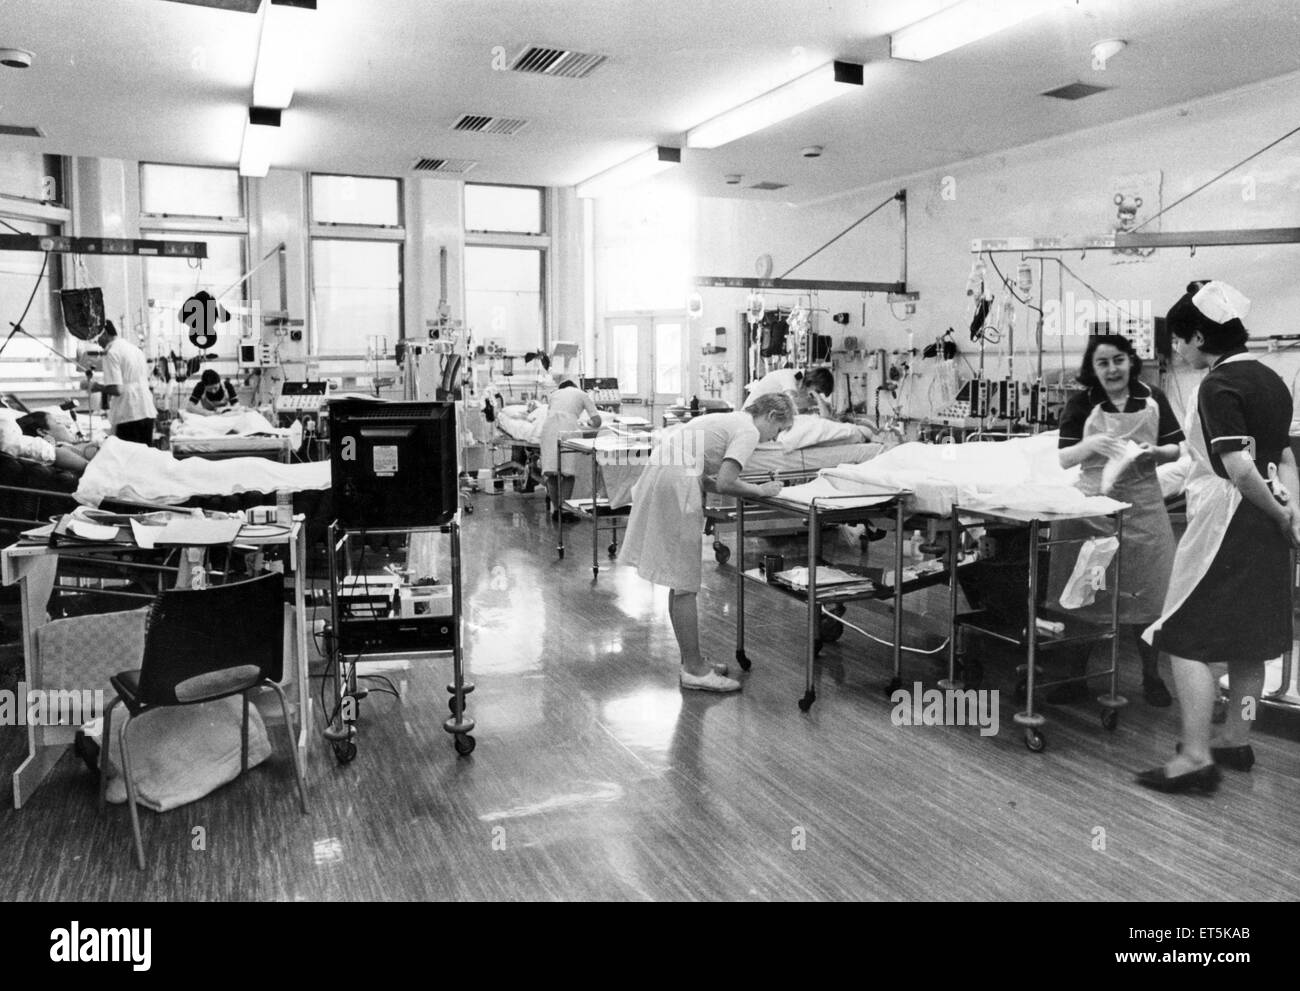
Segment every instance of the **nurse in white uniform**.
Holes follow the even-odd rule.
[[[815,413],[825,418],[834,418],[834,410],[830,401],[834,388],[834,380],[831,372],[825,368],[816,368],[805,373],[789,368],[771,371],[761,379],[748,386],[748,396],[742,407],[747,409],[759,396],[782,393],[787,394],[794,404],[797,413]]]
[[[758,443],[773,440],[794,422],[794,407],[788,396],[781,392],[758,396],[741,412],[707,414],[667,429],[661,436],[633,493],[633,505],[619,558],[621,563],[634,565],[642,578],[669,588],[669,613],[681,655],[680,686],[685,689],[730,693],[740,689],[741,683],[710,667],[700,654],[697,600],[702,578],[703,493],[707,490],[724,495],[768,497],[778,494],[782,485],[774,480],[757,486],[741,480],[739,476]]]
[[[601,427],[602,420],[591,397],[569,380],[565,380],[549,399],[547,416],[543,423],[540,435],[540,461],[552,512],[552,519],[557,519],[565,502],[571,496],[574,485],[572,462],[578,455],[566,455],[561,466],[557,444],[562,436],[580,431],[580,419],[585,413],[590,427],[594,429]]]

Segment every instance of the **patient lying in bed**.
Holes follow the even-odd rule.
[[[329,462],[282,464],[256,457],[211,461],[199,458],[177,459],[169,453],[109,438],[84,472],[75,494],[80,503],[94,505],[106,500],[178,504],[196,496],[232,495],[247,492],[322,490],[331,487]]]

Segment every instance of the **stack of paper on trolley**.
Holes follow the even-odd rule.
[[[874,587],[874,583],[861,574],[852,574],[831,566],[817,566],[816,579],[819,588],[842,585],[859,585],[869,589]],[[808,567],[796,567],[776,574],[776,578],[793,588],[804,589],[808,587],[810,575]]]
[[[160,525],[132,519],[132,532],[138,546],[145,548],[160,546],[208,546],[229,544],[235,541],[243,524],[239,519],[213,519],[195,516],[172,517]]]

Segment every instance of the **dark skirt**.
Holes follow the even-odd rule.
[[[1243,500],[1233,515],[1212,563],[1188,599],[1164,622],[1155,639],[1155,647],[1170,654],[1209,663],[1272,660],[1288,650],[1292,641],[1292,609],[1290,579],[1290,546],[1285,534],[1254,505]]]

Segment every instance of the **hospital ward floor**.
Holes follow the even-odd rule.
[[[322,737],[318,707],[306,765],[309,816],[300,813],[282,727],[269,724],[272,758],[200,800],[162,814],[141,810],[148,870],[135,869],[128,811],[121,804],[99,812],[92,777],[70,750],[22,811],[10,807],[7,786],[26,746],[22,728],[0,727],[0,775],[7,795],[0,812],[0,896],[13,900],[995,900],[1293,900],[1300,896],[1300,866],[1295,857],[1295,810],[1300,807],[1300,747],[1292,724],[1275,718],[1253,739],[1258,761],[1253,773],[1228,772],[1214,797],[1168,796],[1141,789],[1132,774],[1166,760],[1176,741],[1178,711],[1143,704],[1136,658],[1125,644],[1121,690],[1131,701],[1113,733],[1102,729],[1096,703],[1044,708],[1049,746],[1031,754],[1013,720],[1013,667],[989,662],[983,687],[1000,689],[998,735],[982,736],[978,726],[898,725],[883,687],[890,676],[889,651],[849,630],[821,653],[815,706],[802,713],[804,606],[772,590],[751,584],[747,610],[750,671],[738,696],[681,692],[666,594],[609,562],[593,582],[586,525],[568,530],[569,553],[560,560],[540,495],[479,493],[463,528],[466,648],[477,749],[459,758],[444,730],[450,661],[424,658],[393,678],[406,688],[400,700],[373,691],[361,704],[357,757],[341,766]],[[705,580],[700,600],[702,642],[713,660],[733,660],[734,572],[703,546]],[[904,640],[933,648],[946,632],[946,591],[939,587],[908,599]],[[852,605],[847,618],[887,639],[893,624],[884,606]],[[935,661],[905,660],[904,683],[934,685]],[[870,545],[875,564],[887,555],[888,541]],[[750,541],[750,560],[767,545]]]

